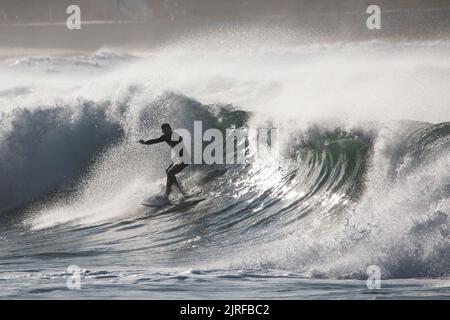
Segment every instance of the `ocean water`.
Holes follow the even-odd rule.
[[[255,35],[239,36],[227,34],[188,38],[147,51],[107,48],[87,54],[7,55],[0,62],[0,298],[52,299],[70,298],[201,299],[385,299],[400,298],[445,299],[450,296],[450,64],[450,43],[446,41],[422,42],[380,42],[293,44],[269,43]],[[161,123],[168,122],[174,127],[192,130],[194,121],[202,121],[204,128],[279,128],[281,145],[279,157],[249,155],[245,165],[192,165],[178,177],[189,194],[207,199],[156,209],[140,206],[141,200],[161,190],[170,153],[167,145],[143,146],[136,141],[159,136]],[[374,267],[380,274],[380,287],[372,289],[366,285]]]

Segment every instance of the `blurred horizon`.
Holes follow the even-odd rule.
[[[33,48],[61,48],[91,50],[105,46],[153,46],[187,34],[229,29],[244,31],[250,26],[265,30],[279,27],[300,32],[317,40],[367,40],[393,38],[408,39],[448,39],[450,34],[450,0],[342,0],[319,0],[313,2],[306,0],[127,0],[0,0],[0,48],[20,47]],[[74,4],[81,7],[82,30],[67,30],[65,23],[67,19],[66,8]],[[381,9],[382,30],[368,30],[366,26],[367,7],[372,4],[380,5]]]
[[[63,22],[67,19],[66,8],[70,5],[79,5],[82,11],[82,20],[87,21],[100,21],[104,20],[115,21],[129,20],[138,22],[190,20],[206,21],[212,18],[223,20],[239,17],[252,16],[287,16],[348,14],[360,12],[372,4],[379,5],[384,12],[407,12],[420,11],[429,12],[450,9],[450,0],[380,0],[376,1],[366,0],[346,0],[342,1],[328,0],[320,0],[312,2],[307,0],[174,0],[45,0],[41,1],[29,0],[0,0],[0,25],[35,23],[48,23]]]

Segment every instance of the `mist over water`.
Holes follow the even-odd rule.
[[[87,281],[101,281],[97,272],[103,272],[130,286],[149,277],[171,281],[172,277],[186,277],[194,282],[203,275],[214,282],[232,273],[244,278],[253,274],[278,277],[293,276],[303,279],[340,279],[365,280],[368,265],[379,265],[384,279],[425,278],[448,278],[450,271],[450,201],[450,66],[448,41],[389,42],[382,41],[287,44],[295,32],[272,33],[240,30],[188,37],[151,50],[129,50],[105,48],[94,53],[8,57],[0,62],[0,210],[3,222],[0,247],[5,279],[21,279],[20,270],[36,269],[56,282],[64,278],[64,270],[70,263],[84,267]],[[279,163],[270,158],[257,158],[246,166],[192,166],[179,177],[188,192],[207,199],[199,203],[175,206],[157,211],[140,206],[142,199],[159,191],[164,183],[164,169],[169,163],[168,146],[140,146],[137,140],[160,136],[160,123],[169,122],[175,128],[192,129],[194,120],[202,120],[205,127],[220,127],[242,123],[253,129],[269,125],[282,129],[282,157]],[[16,289],[10,295],[29,292]]]

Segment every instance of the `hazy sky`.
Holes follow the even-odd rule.
[[[307,0],[38,0],[0,0],[0,21],[6,17],[9,22],[15,19],[26,20],[37,20],[60,19],[64,18],[65,8],[71,4],[79,4],[82,8],[85,15],[92,18],[107,15],[111,17],[124,16],[131,18],[148,17],[152,15],[156,17],[180,17],[200,19],[212,16],[232,16],[249,14],[254,15],[319,14],[358,11],[375,2],[371,0],[317,0],[313,1]],[[450,0],[379,0],[374,1],[385,10],[416,10],[422,8],[450,8]]]
[[[368,31],[365,24],[367,6],[374,0],[189,0],[4,0],[0,0],[0,47],[18,47],[85,48],[94,49],[101,46],[133,43],[141,45],[154,45],[173,36],[177,37],[186,33],[210,31],[224,23],[236,30],[242,30],[251,23],[258,23],[267,28],[271,28],[275,25],[290,28],[334,40],[341,39],[367,39],[391,37],[433,39],[449,38],[450,32],[450,0],[376,0],[382,11],[382,29],[376,32]],[[66,9],[69,4],[79,4],[82,12],[81,18],[85,25],[80,32],[68,32],[64,25],[67,18]],[[122,20],[145,22],[149,25],[129,25],[114,23]],[[106,28],[97,22],[108,21]],[[28,24],[27,28],[11,26]],[[89,26],[89,21],[96,23]]]

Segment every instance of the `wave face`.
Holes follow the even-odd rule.
[[[379,265],[385,279],[450,276],[450,121],[450,110],[448,42],[409,44],[367,43],[345,46],[341,44],[312,46],[256,48],[251,50],[209,48],[210,55],[198,52],[186,41],[148,53],[130,54],[102,51],[91,56],[69,57],[29,57],[2,61],[0,77],[0,207],[2,242],[0,247],[4,261],[21,269],[45,267],[47,259],[59,258],[52,266],[61,268],[74,263],[92,268],[137,269],[150,266],[158,270],[282,270],[312,278],[365,279],[368,265]],[[155,211],[138,205],[142,199],[160,190],[169,158],[166,146],[145,147],[137,144],[138,139],[158,136],[160,123],[169,122],[174,127],[192,130],[195,120],[202,120],[204,128],[276,126],[281,129],[281,158],[251,157],[246,165],[193,165],[179,176],[189,193],[207,198],[201,202],[181,204]]]

